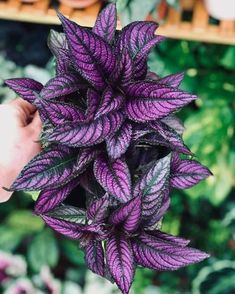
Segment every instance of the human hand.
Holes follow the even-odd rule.
[[[36,155],[40,152],[41,148],[40,144],[34,141],[37,141],[41,130],[41,121],[39,115],[34,106],[20,98],[6,104],[0,105],[0,177],[0,202],[5,202],[11,197],[12,192],[5,191],[2,187],[9,188],[24,166]]]

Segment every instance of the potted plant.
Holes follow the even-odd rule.
[[[31,79],[11,79],[6,81],[7,85],[23,98],[37,107],[43,123],[41,138],[43,151],[27,164],[9,190],[41,191],[35,205],[35,212],[54,230],[70,238],[78,240],[81,247],[84,251],[87,265],[93,272],[116,283],[124,294],[129,293],[137,265],[157,270],[175,270],[181,267],[208,258],[207,254],[187,246],[189,241],[160,231],[161,221],[170,204],[170,192],[173,187],[182,189],[191,187],[210,175],[210,171],[193,158],[192,153],[184,143],[182,137],[184,127],[174,113],[183,106],[196,99],[196,96],[178,89],[184,74],[178,73],[160,79],[155,73],[148,72],[147,57],[150,50],[165,38],[155,35],[157,23],[143,21],[131,23],[116,34],[117,13],[115,4],[110,4],[99,15],[92,31],[77,24],[59,14],[65,33],[51,32],[48,43],[56,59],[56,76],[48,82],[45,86]],[[66,199],[77,186],[82,187],[86,194],[85,200],[77,194],[77,204],[73,206],[66,204]]]
[[[118,10],[120,17],[122,25],[125,25],[133,21],[137,21],[141,20],[152,19],[152,14],[156,13],[156,17],[155,15],[153,16],[157,18],[158,21],[162,21],[165,17],[167,13],[168,7],[171,6],[178,8],[179,4],[179,0],[159,0],[141,1],[132,0],[128,1],[118,1],[117,4]]]
[[[82,9],[90,6],[99,1],[100,0],[58,0],[63,4],[64,4],[73,8]]]
[[[235,18],[235,4],[233,0],[226,0],[222,1],[218,0],[205,0],[205,4],[208,12],[211,16],[217,19],[224,20],[234,20]]]
[[[26,3],[33,3],[38,1],[40,0],[21,0],[21,2]]]

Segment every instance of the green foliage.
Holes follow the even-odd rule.
[[[151,13],[153,13],[157,6],[160,4],[161,0],[144,0],[146,1],[140,0],[117,0],[117,7],[121,20],[121,22],[123,26],[128,24],[131,22],[138,20],[145,20],[147,16]],[[178,3],[178,0],[167,0],[166,2],[170,5],[174,6],[176,7]]]
[[[28,248],[28,258],[29,264],[33,271],[38,272],[39,272],[42,267],[42,266],[47,265],[53,268],[57,265],[59,256],[58,246],[53,234],[51,230],[46,229],[36,235],[31,242]]]
[[[147,293],[145,291],[145,290],[148,286],[152,284],[153,275],[153,271],[150,270],[145,268],[137,268],[134,281],[133,284],[133,289],[134,293],[143,294]]]
[[[193,287],[192,294],[222,294],[220,293],[226,294],[235,293],[235,262],[227,260],[222,260],[224,261],[219,261],[215,262],[210,266],[204,268],[200,271],[196,277],[193,282]]]
[[[234,84],[235,76],[235,60],[234,55],[235,47],[231,46],[205,45],[200,43],[181,41],[169,41],[164,43],[156,50],[152,54],[150,58],[151,69],[155,71],[161,76],[174,72],[185,71],[186,73],[185,79],[182,85],[183,89],[193,92],[199,96],[197,103],[180,113],[185,122],[186,130],[184,138],[186,143],[197,156],[200,161],[211,169],[214,175],[193,188],[186,191],[186,194],[193,198],[205,197],[214,205],[218,205],[222,203],[232,190],[234,185],[235,173],[234,163],[235,155],[235,115],[234,117],[235,106],[234,102],[235,96],[235,88]]]

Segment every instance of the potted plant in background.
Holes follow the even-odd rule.
[[[232,0],[226,0],[222,1],[218,0],[205,0],[205,4],[208,11],[209,15],[217,19],[224,20],[234,20],[235,18],[235,2]]]
[[[43,123],[41,138],[43,151],[27,164],[9,190],[41,191],[35,205],[35,212],[54,230],[70,238],[78,240],[85,253],[86,263],[92,271],[116,283],[123,293],[129,293],[137,265],[157,270],[175,270],[183,266],[205,259],[207,254],[187,246],[189,241],[160,231],[162,219],[170,204],[170,191],[174,188],[184,189],[191,187],[210,175],[210,171],[192,158],[193,154],[184,143],[182,137],[184,127],[174,113],[188,103],[196,99],[195,96],[179,89],[184,74],[180,73],[161,78],[154,73],[148,71],[147,57],[151,49],[165,38],[155,35],[157,23],[141,21],[132,23],[116,34],[117,13],[115,4],[110,4],[100,14],[92,31],[80,26],[59,14],[65,33],[51,32],[48,43],[50,48],[56,59],[56,77],[50,80],[45,86],[31,79],[9,79],[5,83],[23,98],[37,107]],[[67,198],[77,186],[82,187],[86,195],[85,199],[78,198],[75,206],[66,205]]]
[[[82,9],[90,6],[99,1],[101,0],[58,0],[62,3],[73,8]]]
[[[168,7],[168,6],[172,6],[178,8],[179,4],[179,0],[152,0],[148,1],[134,0],[129,1],[125,0],[123,1],[119,1],[117,2],[117,6],[118,12],[120,16],[122,25],[126,25],[131,22],[133,21],[140,20],[146,20],[147,17],[148,19],[149,14],[153,14],[154,18],[155,18],[159,21],[163,20],[166,15]]]

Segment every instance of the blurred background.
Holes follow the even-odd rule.
[[[174,272],[156,272],[141,268],[137,270],[131,294],[179,294],[183,293],[204,294],[235,294],[235,114],[235,0],[205,0],[168,1],[154,0],[120,0],[118,4],[120,23],[124,25],[134,20],[152,19],[161,22],[158,33],[170,37],[151,52],[148,66],[160,76],[185,71],[185,78],[181,88],[199,95],[199,99],[178,113],[184,122],[186,129],[184,140],[196,155],[198,160],[212,170],[214,176],[191,189],[183,191],[172,191],[171,206],[163,221],[163,231],[190,239],[192,246],[210,253],[212,258],[200,263]],[[0,204],[0,293],[7,294],[82,294],[107,294],[120,293],[113,285],[99,278],[87,270],[83,258],[83,254],[78,247],[77,243],[64,238],[45,227],[41,219],[32,214],[34,194],[16,193],[8,203]],[[83,25],[89,26],[93,24],[97,13],[107,2],[94,0],[63,0],[59,2],[46,0],[31,1],[23,4],[20,0],[0,0],[0,104],[15,98],[14,93],[4,86],[4,79],[16,77],[29,77],[45,83],[54,75],[53,62],[47,44],[47,37],[50,29],[61,30],[53,8],[57,8]]]

